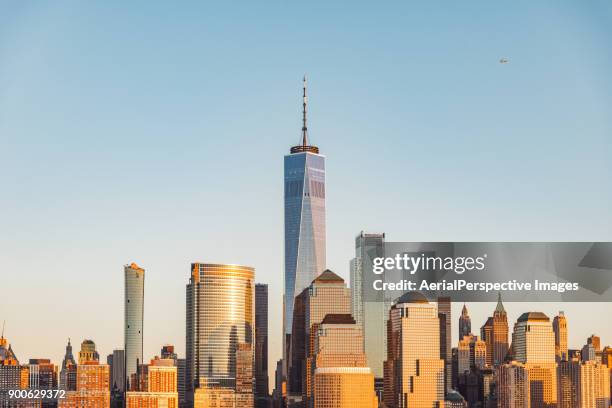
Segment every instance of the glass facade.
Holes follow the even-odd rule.
[[[294,300],[325,268],[326,262],[325,195],[325,156],[309,152],[301,152],[284,156],[284,167],[285,261],[285,297],[284,326],[285,334],[291,334]]]
[[[145,271],[134,263],[124,266],[125,280],[125,311],[124,322],[125,328],[124,334],[125,368],[125,376],[126,382],[130,380],[132,376],[136,374],[138,365],[143,363],[143,329],[144,307],[144,287]]]
[[[192,402],[195,387],[236,389],[236,360],[239,344],[246,343],[250,345],[254,344],[255,300],[254,268],[236,265],[193,263],[190,283],[187,285],[186,324],[186,374],[187,396]]]

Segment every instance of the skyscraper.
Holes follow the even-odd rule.
[[[76,391],[76,384],[77,364],[75,360],[72,352],[72,348],[71,343],[69,338],[68,340],[64,358],[62,362],[62,365],[60,373],[60,388],[67,391]]]
[[[487,343],[487,366],[494,367],[504,362],[509,349],[508,340],[508,326],[507,315],[501,299],[501,293],[498,296],[498,302],[492,317],[489,317],[485,324],[481,328],[481,339]]]
[[[440,326],[437,307],[435,303],[429,303],[423,295],[417,292],[407,292],[396,300],[389,313],[387,359],[385,363],[385,381],[384,401],[386,405],[392,408],[421,407],[433,407],[444,404],[445,394],[445,362],[440,357],[440,348],[439,335]]]
[[[464,337],[459,341],[458,348],[458,374],[461,375],[472,370],[485,368],[486,364],[486,343],[478,338],[477,336],[469,335]]]
[[[76,380],[76,390],[72,391],[68,391],[63,399],[59,399],[58,408],[78,408],[82,407],[95,408],[108,408],[110,405],[110,367],[106,364],[100,364],[98,353],[92,340],[84,340],[81,344],[81,349],[79,353],[79,364],[76,369],[77,371]]]
[[[312,351],[314,330],[313,326],[320,324],[327,314],[345,314],[350,315],[351,307],[351,300],[350,291],[341,277],[329,270],[325,270],[322,274],[315,278],[309,286],[303,290],[296,299],[294,312],[292,341],[289,364],[289,396],[294,400],[301,400],[305,389],[304,379],[307,375],[305,364]],[[358,339],[362,340],[361,334]]]
[[[471,330],[471,319],[468,312],[466,305],[464,303],[462,310],[461,315],[459,319],[459,339],[463,339],[466,336],[472,335]]]
[[[531,408],[530,399],[530,390],[529,375],[527,370],[524,365],[513,360],[512,362],[498,366],[497,371],[498,384],[497,388],[498,392],[498,408]]]
[[[28,373],[27,368],[21,366],[12,348],[2,332],[0,336],[0,406],[8,408],[10,399],[9,400],[8,390],[14,390],[23,389],[28,387]]]
[[[384,375],[383,362],[386,358],[387,332],[386,326],[390,304],[384,300],[381,293],[381,299],[373,299],[371,293],[366,297],[368,276],[373,276],[371,259],[384,256],[385,233],[369,233],[361,231],[355,239],[355,257],[350,262],[350,282],[352,302],[352,314],[363,333],[364,348],[371,369],[377,379],[382,379]]]
[[[110,373],[110,380],[109,385],[111,393],[111,407],[123,407],[123,394],[125,390],[126,381],[125,376],[125,355],[124,350],[113,350],[113,353],[107,356],[107,364],[109,365]]]
[[[148,365],[144,364],[140,366],[141,373],[140,373],[142,385],[138,387],[139,391],[129,391],[125,393],[126,408],[163,407],[168,408],[178,408],[177,375],[177,369],[175,360],[171,358],[161,358],[155,357]]]
[[[268,376],[268,284],[255,284],[255,362],[256,408],[267,408],[269,399]]]
[[[187,401],[188,405],[193,403],[195,388],[201,388],[205,391],[201,396],[203,400],[210,399],[206,394],[217,390],[233,395],[236,390],[236,371],[238,344],[243,343],[254,345],[255,297],[254,268],[241,265],[193,263],[191,267],[191,277],[186,289],[186,367]]]
[[[285,231],[284,312],[283,324],[284,336],[283,340],[284,344],[283,356],[286,365],[291,342],[290,338],[293,325],[293,311],[295,298],[325,269],[326,259],[325,186],[325,157],[319,154],[319,148],[309,144],[306,117],[307,108],[306,79],[304,77],[303,92],[303,120],[301,144],[292,147],[289,154],[284,157],[284,227]]]
[[[145,270],[134,263],[124,266],[125,284],[124,323],[124,340],[125,362],[125,379],[128,384],[133,375],[137,374],[138,365],[143,364],[143,332],[144,310],[144,288]],[[131,389],[127,385],[125,389]]]
[[[308,366],[310,380],[307,384],[310,389],[307,394],[313,398],[308,398],[308,407],[320,408],[337,407],[376,408],[378,404],[374,388],[374,377],[367,365],[366,356],[363,349],[363,341],[361,328],[349,314],[327,314],[321,323],[315,325],[317,334],[313,334],[313,348]]]
[[[440,335],[439,339],[440,343],[440,358],[445,361],[445,391],[447,392],[451,390],[452,380],[452,352],[451,313],[451,301],[450,297],[438,297],[438,315],[440,327]]]
[[[550,319],[544,314],[540,312],[528,312],[521,315],[515,324],[512,339],[515,360],[523,364],[527,370],[530,384],[530,403],[533,408],[554,406],[557,401],[557,377],[555,357],[555,338]]]
[[[567,338],[568,334],[567,329],[567,321],[564,312],[560,311],[558,315],[554,317],[553,322],[553,330],[555,334],[555,347],[556,361],[568,361],[568,347]]]

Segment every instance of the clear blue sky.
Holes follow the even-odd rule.
[[[134,261],[146,268],[145,356],[152,357],[164,342],[173,342],[184,353],[184,295],[191,261],[241,263],[256,266],[258,281],[271,284],[271,360],[280,355],[283,236],[282,215],[282,156],[299,140],[301,75],[309,75],[311,139],[327,157],[328,211],[328,266],[347,278],[355,235],[362,229],[386,232],[392,241],[490,240],[612,240],[612,74],[612,2],[552,1],[379,3],[371,2],[233,3],[229,4],[126,2],[1,2],[0,14],[0,319],[7,319],[7,335],[21,360],[33,357],[61,358],[66,338],[94,338],[102,355],[123,346],[123,264]],[[584,306],[563,305],[570,323],[570,343],[577,348],[592,330],[601,334],[603,343],[612,343],[612,328],[604,332],[602,321],[583,318]],[[475,327],[480,327],[492,306],[471,306]],[[513,319],[528,305],[510,311]],[[611,312],[611,304],[598,309]]]

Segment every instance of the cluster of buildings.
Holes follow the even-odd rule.
[[[3,333],[0,339],[0,406],[109,408],[376,408],[535,407],[610,408],[611,347],[602,348],[598,337],[592,336],[581,350],[567,349],[567,322],[562,312],[552,320],[538,311],[520,315],[511,332],[502,300],[475,336],[469,314],[465,305],[458,320],[459,343],[452,347],[451,298],[428,299],[418,292],[408,292],[393,301],[366,296],[367,254],[384,252],[385,234],[360,232],[355,241],[355,256],[350,263],[350,285],[326,267],[325,158],[308,140],[306,83],[304,79],[302,139],[284,158],[284,214],[285,238],[282,358],[276,363],[273,393],[268,390],[268,286],[256,283],[253,267],[231,264],[191,263],[186,293],[185,357],[179,359],[172,345],[163,346],[158,357],[147,358],[143,355],[145,270],[134,263],[124,266],[124,344],[101,362],[93,340],[83,340],[76,359],[69,340],[61,367],[41,358],[21,365]],[[10,399],[5,390],[63,390],[61,399]]]

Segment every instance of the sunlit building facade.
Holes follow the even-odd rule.
[[[457,350],[458,356],[458,373],[460,375],[475,369],[483,369],[486,365],[486,343],[478,338],[477,336],[469,335],[464,337],[459,341]]]
[[[177,367],[174,359],[170,358],[156,358],[150,360],[150,364],[141,366],[142,384],[139,391],[129,391],[125,393],[126,408],[179,408],[179,403],[177,373]]]
[[[439,325],[438,311],[435,303],[431,303],[421,294],[417,292],[407,292],[398,299],[389,312],[387,358],[385,362],[384,391],[384,401],[387,406],[393,408],[422,407],[430,407],[443,406],[445,397],[445,362],[440,358]]]
[[[144,363],[143,358],[143,336],[144,314],[144,292],[145,270],[134,263],[124,266],[125,285],[124,314],[124,341],[125,363],[125,378],[128,383],[137,373],[138,366]],[[125,389],[129,389],[133,388],[127,384]]]
[[[287,364],[291,342],[290,338],[293,325],[293,311],[295,298],[325,269],[326,261],[325,178],[325,157],[319,154],[319,148],[309,144],[306,117],[307,100],[306,93],[306,80],[304,77],[303,100],[303,122],[301,143],[291,148],[290,153],[284,157],[284,263],[284,309],[283,326],[284,338],[283,361]]]
[[[530,408],[530,390],[529,373],[523,364],[515,361],[498,366],[496,370],[497,378],[498,408]]]
[[[79,363],[76,369],[76,390],[66,392],[65,398],[58,400],[58,408],[106,408],[110,407],[110,366],[107,364],[100,364],[94,341],[86,340],[81,343],[81,349],[79,355]]]
[[[555,349],[555,337],[550,320],[546,315],[540,312],[529,312],[521,315],[514,326],[513,343],[514,359],[523,364],[528,371],[530,386],[530,403],[532,408],[543,408],[550,407],[557,402],[557,377]]]
[[[255,297],[254,268],[246,266],[222,264],[192,263],[191,268],[191,278],[186,290],[186,370],[187,404],[193,404],[195,391],[199,386],[209,390],[228,389],[235,393],[237,384],[237,353],[241,343],[254,345]],[[251,365],[255,359],[251,357]],[[204,398],[200,391],[200,398]]]
[[[504,362],[509,348],[508,339],[509,333],[509,329],[506,310],[504,308],[500,294],[498,297],[498,302],[493,314],[481,328],[481,338],[487,345],[487,365],[491,367],[495,367]]]

